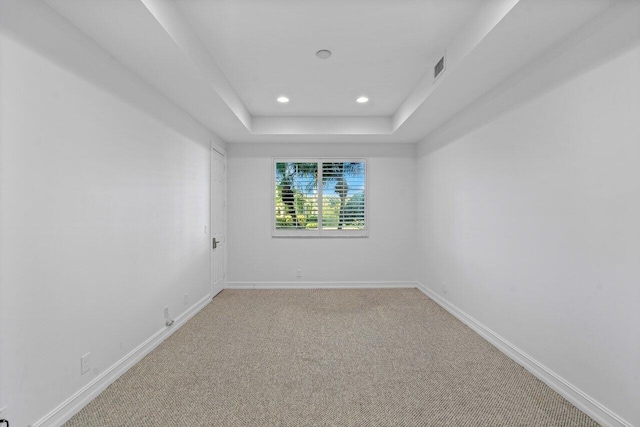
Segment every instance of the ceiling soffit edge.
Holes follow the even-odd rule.
[[[434,82],[430,68],[426,71],[420,82],[392,115],[386,116],[255,116],[250,113],[213,57],[198,36],[174,0],[140,0],[158,23],[234,114],[243,126],[253,135],[392,135],[405,123],[446,78],[462,61],[482,40],[513,7],[520,0],[500,0],[482,3],[473,22],[450,43],[450,47],[446,49],[447,72]]]

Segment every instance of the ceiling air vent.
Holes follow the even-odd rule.
[[[434,80],[444,71],[445,67],[445,58],[443,55],[434,67]]]

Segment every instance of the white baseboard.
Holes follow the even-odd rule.
[[[223,290],[226,288],[223,286],[219,286],[217,287],[212,288],[211,296],[211,300],[212,299],[216,296]]]
[[[38,421],[31,425],[31,427],[40,427],[59,426],[67,421],[116,380],[130,368],[142,359],[204,307],[211,301],[211,295],[208,294],[175,319],[172,326],[163,328],[157,332],[101,374]]]
[[[511,343],[421,283],[408,281],[386,282],[227,282],[225,289],[316,289],[349,288],[417,288],[517,363],[522,366],[600,424],[613,427],[633,427],[632,425]],[[207,295],[177,318],[173,326],[163,328],[133,350],[92,381],[34,424],[31,427],[60,426],[69,419],[129,369],[155,348],[211,301],[211,295]]]
[[[633,427],[632,425],[569,382],[505,339],[439,295],[434,291],[417,281],[417,288],[450,313],[472,329],[502,352],[535,376],[601,425],[613,427]]]
[[[347,281],[343,282],[321,281],[301,281],[299,282],[227,282],[224,289],[323,289],[346,288],[416,288],[416,282],[412,281]]]

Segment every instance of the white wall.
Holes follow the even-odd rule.
[[[228,284],[391,283],[418,280],[629,422],[640,426],[640,341],[637,337],[640,266],[640,120],[640,46],[588,72],[432,154],[420,146],[416,162],[414,145],[251,144],[230,146],[228,157]],[[175,318],[209,293],[209,238],[202,228],[209,223],[209,140],[216,137],[159,95],[39,2],[4,0],[0,5],[0,186],[0,406],[8,405],[13,425],[26,425],[39,420],[164,327],[161,308],[168,305]],[[368,157],[370,236],[365,239],[291,239],[271,237],[272,158],[282,156],[313,157]],[[80,376],[80,355],[91,351],[93,371]],[[190,305],[183,305],[182,294],[189,293]],[[295,278],[295,269],[302,269],[303,279]]]
[[[258,282],[273,282],[281,284],[288,282],[365,282],[379,284],[415,280],[415,183],[414,179],[415,145],[372,145],[280,144],[236,144],[228,148],[228,286],[249,285]],[[369,238],[272,238],[273,157],[342,157],[367,157],[369,225]],[[296,279],[296,269],[302,269],[302,279]]]
[[[418,148],[419,218],[420,282],[633,425],[640,425],[640,309],[640,169],[640,45],[578,76],[432,154],[428,152],[428,141]]]
[[[0,39],[0,236],[0,407],[7,404],[12,427],[35,423],[164,327],[163,306],[170,306],[171,317],[177,317],[209,294],[209,239],[203,228],[209,224],[209,141],[189,139],[148,114],[55,63],[12,37],[3,34]],[[80,356],[91,351],[92,372],[80,376]],[[189,293],[189,305],[183,305],[183,293]],[[194,134],[208,134],[194,125]],[[75,62],[82,59],[81,52],[76,52]],[[107,64],[100,72],[109,73]]]

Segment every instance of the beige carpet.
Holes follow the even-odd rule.
[[[461,323],[416,289],[367,289],[358,290],[225,290],[195,317],[106,390],[68,422],[66,426],[458,426],[596,426],[595,422]]]

